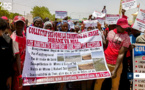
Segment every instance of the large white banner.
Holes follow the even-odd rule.
[[[140,31],[144,32],[145,28],[145,10],[141,9],[140,10],[138,14],[134,24],[133,27],[134,28]]]
[[[67,16],[67,12],[65,11],[55,11],[55,18],[63,19],[64,18]]]
[[[137,8],[137,4],[136,0],[123,0],[122,3],[122,9],[129,10],[130,9]]]
[[[48,30],[38,28],[34,27],[29,27],[27,30],[27,37],[26,54],[23,72],[22,77],[23,75],[23,84],[24,86],[31,85],[45,84],[52,83],[64,82],[75,81],[86,80],[104,78],[110,77],[110,72],[107,66],[106,61],[104,55],[101,33],[97,30],[93,30],[89,32],[85,32],[80,34],[73,33],[59,32],[55,32]]]
[[[118,14],[107,14],[106,17],[106,21],[105,22],[110,25],[113,24],[117,24],[118,19],[120,19],[120,15]]]

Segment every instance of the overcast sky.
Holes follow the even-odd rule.
[[[89,14],[92,14],[94,10],[102,12],[100,11],[102,10],[104,5],[106,5],[107,11],[107,13],[112,14],[118,14],[119,12],[120,0],[5,0],[0,0],[0,2],[7,2],[12,3],[12,1],[13,1],[13,12],[17,12],[23,15],[25,11],[25,15],[31,11],[33,7],[37,5],[38,6],[44,6],[48,8],[49,8],[50,11],[53,15],[55,12],[56,11],[66,11],[68,12],[68,16],[70,16],[75,19],[80,19],[84,17],[87,17],[88,19]],[[132,19],[131,14],[135,13],[137,10],[138,9],[133,9],[128,11],[127,10],[126,15],[131,18],[128,18],[131,20]],[[139,4],[140,3],[141,4],[141,8],[144,9],[145,9],[145,0],[137,0]]]

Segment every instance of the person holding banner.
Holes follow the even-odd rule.
[[[105,14],[107,13],[106,7],[105,5],[102,11],[102,13],[106,13]]]
[[[125,14],[126,10],[122,9],[122,18],[128,19],[128,18]]]
[[[34,18],[33,21],[33,26],[41,28],[43,28],[43,19],[42,21],[41,17],[38,17],[38,16]]]
[[[15,66],[14,67],[15,73],[14,75],[13,86],[14,84],[13,89],[16,90],[22,90],[22,76],[21,74],[23,70],[23,68],[25,57],[26,43],[26,38],[23,32],[25,24],[25,18],[21,16],[15,16],[13,21],[14,21],[15,28],[16,30],[12,33],[11,37],[14,43],[14,47],[16,60],[17,62],[20,61],[21,67],[18,67],[22,70],[21,71],[17,70]]]
[[[112,29],[108,34],[106,42],[107,46],[108,46],[106,50],[105,51],[105,55],[107,64],[110,71],[111,71],[112,77],[111,76],[112,82],[112,86],[111,90],[118,90],[119,86],[120,77],[122,70],[122,64],[123,58],[125,53],[129,47],[130,43],[127,43],[131,40],[130,39],[127,32],[125,30],[129,27],[127,19],[123,18],[120,18],[117,22],[117,29],[116,27],[113,31]],[[103,84],[104,79],[100,79],[96,80],[96,81],[94,90],[101,90],[102,82]]]
[[[63,21],[61,24],[61,31],[66,32],[70,31],[69,30],[69,25],[67,21]]]
[[[44,29],[53,30],[53,26],[51,22],[49,21],[48,21],[44,23],[44,28],[43,26]]]

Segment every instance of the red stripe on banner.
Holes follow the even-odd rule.
[[[38,47],[42,48],[55,49],[66,49],[64,50],[69,49],[67,50],[79,49],[92,48],[97,47],[101,47],[102,45],[101,41],[97,41],[85,43],[80,44],[82,43],[76,42],[76,43],[72,41],[73,42],[68,44],[68,43],[65,44],[61,43],[57,43],[53,42],[55,43],[50,42],[52,43],[46,42],[44,42],[32,40],[27,40],[27,46]]]
[[[124,0],[126,1],[122,1],[122,3],[125,3],[133,1],[135,0]]]
[[[24,86],[26,84],[32,85],[30,84],[46,83],[55,82],[53,83],[58,82],[56,83],[61,82],[74,81],[88,79],[93,79],[97,78],[95,79],[101,78],[110,77],[110,75],[108,71],[106,72],[100,72],[96,73],[82,74],[68,75],[62,76],[58,76],[44,77],[23,77],[23,82]]]
[[[145,13],[145,10],[141,9],[139,10],[144,13]]]
[[[106,17],[119,17],[119,15],[117,15],[107,14]]]

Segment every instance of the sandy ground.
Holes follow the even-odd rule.
[[[94,69],[93,63],[89,63],[85,64],[79,64],[78,66],[80,71],[81,70],[87,70]]]
[[[73,68],[68,68],[68,71],[77,71],[77,68],[75,67]]]
[[[82,60],[90,60],[91,59],[91,55],[84,55],[83,57],[82,55]]]
[[[62,56],[58,56],[57,59],[57,61],[64,61],[64,57]]]
[[[65,58],[65,62],[81,62],[81,57],[74,57],[72,58]]]

